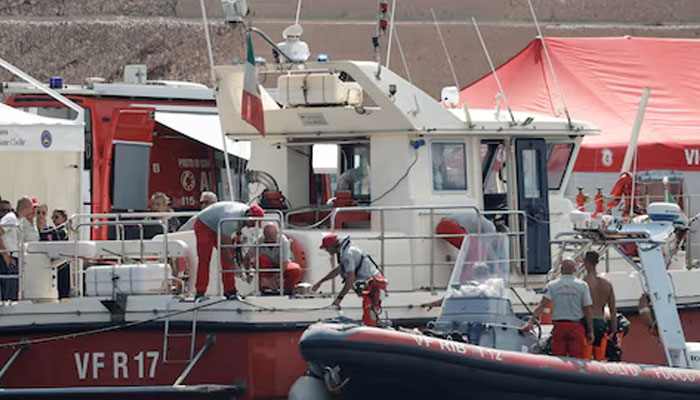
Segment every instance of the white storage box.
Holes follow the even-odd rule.
[[[293,74],[283,75],[278,78],[278,90],[279,102],[284,105],[290,107],[308,105],[360,105],[362,102],[362,88],[355,82],[342,82],[335,73],[310,73],[308,74]]]
[[[113,281],[116,286],[117,293],[134,295],[158,294],[163,293],[163,289],[172,277],[171,268],[165,264],[126,264],[113,266],[109,265],[93,266],[86,269],[85,274],[85,287],[87,296],[110,296],[113,292]]]
[[[653,221],[674,221],[680,217],[681,212],[680,208],[676,203],[659,202],[648,204],[647,211],[649,218]]]

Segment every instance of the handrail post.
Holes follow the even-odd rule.
[[[430,224],[431,229],[430,230],[431,239],[430,250],[430,264],[429,272],[430,274],[429,283],[430,293],[434,292],[434,286],[435,288],[434,279],[434,268],[435,246],[435,238],[434,229],[431,228],[434,226],[434,208],[431,207],[429,212]]]
[[[383,275],[385,272],[385,227],[384,210],[380,210],[380,270]]]
[[[17,286],[18,292],[17,296],[18,300],[22,300],[23,296],[23,279],[22,279],[24,267],[24,259],[23,255],[24,251],[24,240],[23,229],[20,223],[18,227],[19,237],[18,261],[17,272]]]

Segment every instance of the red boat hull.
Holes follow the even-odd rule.
[[[84,336],[76,338],[30,344],[17,358],[0,381],[4,388],[105,386],[172,385],[187,366],[187,362],[173,362],[163,363],[163,327],[158,329],[118,331]],[[296,379],[306,371],[307,367],[300,354],[298,345],[301,329],[266,331],[201,330],[197,334],[197,349],[201,348],[208,335],[215,335],[216,343],[204,353],[182,384],[221,384],[230,385],[238,381],[244,381],[249,389],[243,399],[263,399],[286,398],[289,389]],[[189,338],[170,338],[168,359],[181,359],[189,357]],[[3,343],[19,341],[25,338],[35,339],[41,335],[18,334],[1,338]],[[5,347],[0,349],[0,362],[5,363],[16,351],[17,347]],[[69,331],[55,331],[40,336],[49,336],[78,331],[74,328]]]
[[[122,330],[30,344],[17,358],[0,380],[0,384],[6,388],[172,385],[187,366],[186,362],[163,362],[163,326],[159,324],[139,329]],[[292,384],[308,369],[297,345],[305,326],[267,326],[263,325],[214,323],[201,325],[197,332],[196,350],[201,349],[209,335],[215,336],[216,343],[203,354],[183,383],[187,385],[206,384],[230,385],[243,380],[248,389],[243,399],[285,399]],[[630,363],[665,364],[662,346],[644,328],[637,315],[628,315],[631,322],[630,332],[623,341],[623,360]],[[95,326],[33,326],[18,332],[1,336],[0,343],[18,342],[22,340],[49,337],[88,330]],[[680,312],[687,341],[700,341],[700,310],[688,309]],[[170,338],[168,356],[170,360],[189,358],[189,338]],[[0,366],[8,361],[19,346],[2,346],[0,350]]]

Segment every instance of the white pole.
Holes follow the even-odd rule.
[[[433,8],[430,9],[432,15],[435,26],[447,60],[448,64],[450,68],[455,85],[459,91],[460,87],[457,78],[452,62],[439,26]]]
[[[200,4],[201,12],[203,19],[204,28],[207,46],[209,60],[210,66],[210,77],[212,86],[213,88],[215,84],[214,65],[213,53],[208,24],[204,2],[204,0],[200,0]]]
[[[394,30],[394,23],[396,6],[397,0],[393,0],[392,5],[391,15],[390,22],[390,27],[387,48],[387,52],[385,65],[386,69],[390,67],[390,62],[392,45],[392,41]]]
[[[634,211],[636,183],[636,177],[638,166],[638,138],[645,111],[650,93],[650,87],[645,87],[643,91],[637,115],[633,129],[631,139],[623,163],[623,168],[622,172],[626,172],[625,167],[627,164],[627,171],[629,168],[629,162],[628,157],[631,149],[633,149],[634,159],[634,168],[632,176],[633,178],[630,196],[630,215],[631,217],[635,215]]]
[[[472,16],[472,21],[483,49],[491,70],[497,84],[505,102],[513,125],[516,125],[516,121],[513,114],[509,103],[502,85],[491,58],[490,55],[475,18]]]
[[[75,121],[82,123],[84,123],[84,112],[83,108],[54,90],[34,78],[0,57],[0,66],[1,66],[18,77],[33,85],[38,89],[55,99],[69,108],[76,111],[77,115]]]
[[[528,0],[529,7],[533,18],[534,23],[536,27],[540,41],[542,45],[549,67],[551,73],[560,96],[561,100],[564,110],[566,116],[569,124],[571,127],[571,120],[566,103],[565,97],[560,85],[556,74],[542,33],[532,4],[531,0]]]
[[[623,162],[621,170],[621,173],[629,172],[635,154],[637,150],[637,144],[639,135],[650,93],[649,87],[645,87],[643,91],[636,118],[634,124],[630,139]]]
[[[215,92],[216,91],[216,82],[215,75],[213,54],[207,19],[205,6],[204,4],[204,0],[200,0],[200,6],[203,19],[206,40],[210,66],[210,77],[212,86]],[[229,158],[229,154],[227,146],[227,138],[222,125],[221,127],[221,131],[223,147],[225,166],[230,199],[231,201],[235,200],[234,195]]]
[[[298,0],[297,9],[296,11],[295,24],[299,24],[300,14],[302,2],[302,0]]]

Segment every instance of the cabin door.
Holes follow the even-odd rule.
[[[547,155],[547,145],[544,139],[516,139],[516,152],[517,184],[518,192],[518,208],[526,213],[527,218],[524,222],[527,236],[524,248],[529,273],[545,274],[550,270],[550,246],[548,190],[547,167],[546,159]]]

